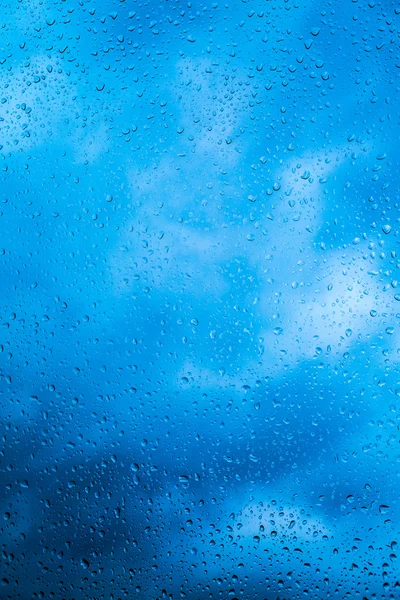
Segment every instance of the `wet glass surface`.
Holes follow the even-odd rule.
[[[0,219],[0,411],[1,417],[0,474],[0,598],[6,600],[238,599],[253,600],[399,599],[400,595],[399,554],[400,257],[399,240],[399,4],[383,1],[333,2],[294,0],[203,2],[108,0],[7,0],[0,9],[0,166],[1,188]]]

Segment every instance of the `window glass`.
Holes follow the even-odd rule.
[[[398,556],[399,509],[400,283],[399,224],[399,5],[390,1],[208,0],[4,0],[0,12],[0,192],[0,413],[1,417],[0,490],[1,599],[10,600],[234,599],[255,600],[398,599],[400,595]]]

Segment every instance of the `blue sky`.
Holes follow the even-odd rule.
[[[20,0],[1,7],[0,75],[2,84],[0,144],[2,186],[0,260],[3,285],[1,297],[0,409],[3,435],[1,453],[2,566],[4,598],[141,598],[243,598],[256,599],[397,598],[399,582],[397,555],[399,520],[399,334],[400,296],[398,243],[399,9],[389,2],[309,3],[294,1],[203,3]]]

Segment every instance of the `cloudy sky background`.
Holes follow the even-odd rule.
[[[1,311],[1,492],[2,598],[52,598],[250,598],[396,598],[398,594],[399,466],[399,409],[400,297],[398,233],[399,207],[399,8],[387,2],[313,3],[291,0],[213,3],[20,0],[1,7],[0,77],[1,215],[0,265],[2,278]]]

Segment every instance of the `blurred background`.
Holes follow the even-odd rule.
[[[190,599],[300,600],[400,598],[399,549],[399,395],[400,325],[399,170],[400,5],[389,0],[336,2],[295,0],[158,1],[110,0],[7,0],[0,9],[0,180],[0,428],[0,600],[129,600]]]

